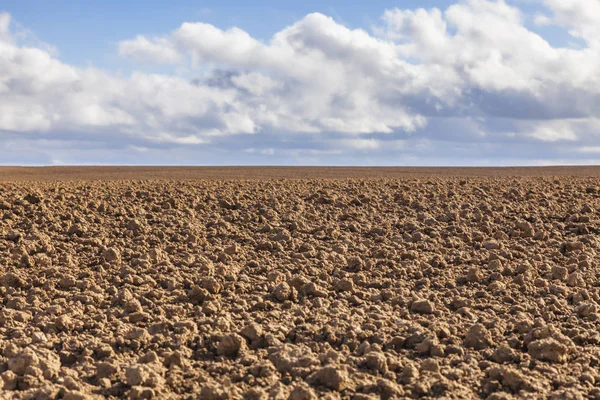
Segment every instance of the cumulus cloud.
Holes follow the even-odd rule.
[[[118,46],[119,55],[140,61],[170,64],[178,62],[181,57],[177,50],[173,48],[165,40],[157,39],[152,41],[140,35],[133,39],[120,42]]]
[[[6,135],[16,132],[33,135],[42,133],[46,137],[56,137],[70,133],[97,135],[101,138],[108,131],[117,131],[122,135],[141,142],[176,143],[205,143],[210,136],[254,132],[255,125],[238,102],[235,90],[195,85],[187,80],[172,76],[135,73],[126,78],[119,78],[94,68],[80,69],[62,63],[41,49],[17,46],[10,37],[0,41],[0,129]]]
[[[549,7],[553,14],[553,18],[548,21],[567,27],[572,35],[583,39],[591,46],[596,48],[600,47],[600,2],[596,0],[544,0],[544,3]]]
[[[600,103],[600,2],[584,0],[543,0],[546,8],[534,16],[538,24],[556,24],[587,43],[580,49],[555,47],[525,26],[526,14],[501,0],[461,0],[446,9],[384,9],[380,22],[370,30],[348,28],[329,17],[318,13],[308,15],[263,41],[236,27],[223,29],[201,22],[186,22],[172,32],[148,37],[140,35],[118,43],[118,54],[139,63],[139,70],[125,77],[94,68],[78,68],[65,64],[44,48],[20,44],[10,29],[10,15],[0,13],[0,134],[21,141],[24,135],[41,140],[72,140],[86,135],[92,142],[124,149],[152,149],[163,146],[204,147],[258,155],[297,154],[300,148],[318,154],[391,154],[398,151],[412,160],[436,149],[470,148],[465,154],[491,154],[499,148],[514,149],[517,144],[545,154],[522,152],[521,157],[563,157],[561,149],[597,148],[596,121],[600,120],[600,110],[594,105]],[[161,74],[148,72],[157,64],[161,64]],[[188,79],[176,73],[185,69]]]
[[[546,121],[536,124],[532,129],[530,135],[534,138],[538,139],[542,141],[553,142],[564,140],[574,141],[577,137],[572,125],[569,121],[559,120],[553,120],[551,121]]]

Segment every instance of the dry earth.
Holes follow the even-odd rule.
[[[423,170],[381,172],[383,179],[367,179],[378,172],[340,169],[315,173],[322,179],[266,179],[308,176],[311,170],[283,171],[262,169],[261,180],[221,180],[233,171],[210,174],[197,170],[154,181],[120,181],[135,175],[135,170],[87,172],[95,181],[77,181],[77,170],[0,170],[0,236],[0,399],[86,399],[90,398],[173,399],[338,399],[463,398],[600,399],[600,183],[594,169],[529,170],[520,177],[509,177],[520,169],[471,173]]]

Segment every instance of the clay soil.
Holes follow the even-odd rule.
[[[0,399],[280,399],[284,400],[444,398],[449,399],[600,399],[600,169],[594,167],[485,169],[377,168],[68,168],[0,168]]]

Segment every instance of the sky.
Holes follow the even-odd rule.
[[[262,0],[252,2],[232,1],[61,1],[4,0],[0,4],[0,165],[416,165],[450,166],[600,164],[600,0],[431,0],[351,2],[342,0],[293,2]]]

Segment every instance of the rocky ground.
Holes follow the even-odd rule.
[[[334,399],[463,398],[600,399],[600,213],[600,182],[594,178],[544,177],[428,177],[419,178],[231,181],[105,181],[2,183],[0,194],[0,399],[92,399],[96,398],[165,399]]]

